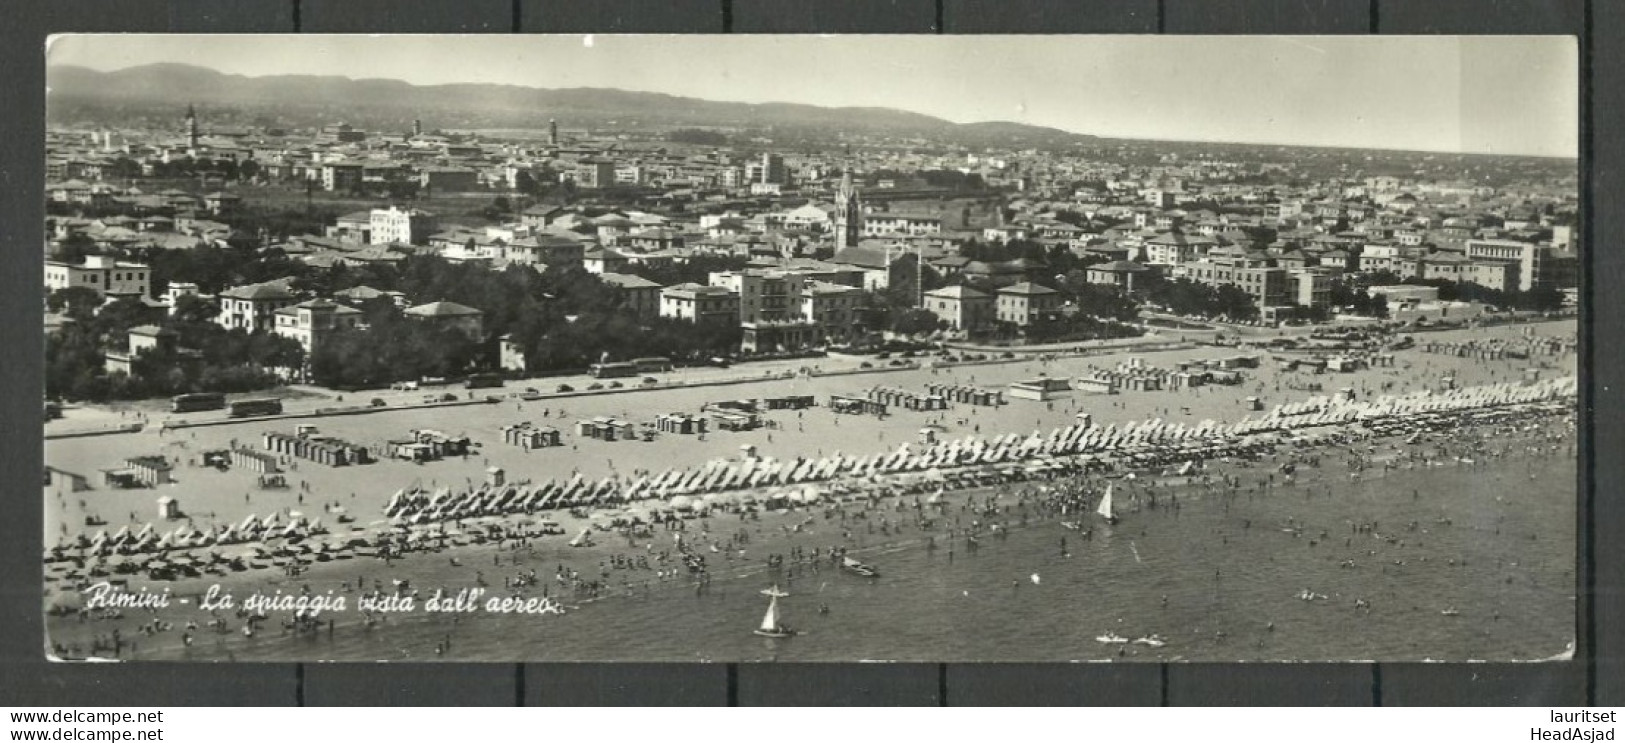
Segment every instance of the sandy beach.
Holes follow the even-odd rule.
[[[89,475],[129,457],[162,453],[179,462],[174,484],[151,490],[69,492],[47,486],[46,544],[81,531],[87,514],[101,517],[108,531],[153,521],[156,497],[173,497],[201,529],[274,513],[322,518],[338,534],[380,526],[389,494],[410,486],[467,488],[498,466],[510,482],[646,473],[741,457],[741,445],[754,445],[759,456],[785,458],[874,453],[918,440],[922,426],[935,426],[943,438],[1050,430],[1087,411],[1098,425],[1148,420],[1232,422],[1250,414],[1248,396],[1272,406],[1348,388],[1361,398],[1436,388],[1448,376],[1460,387],[1520,380],[1530,367],[1554,377],[1573,373],[1574,357],[1474,360],[1409,349],[1394,352],[1395,366],[1322,374],[1282,371],[1266,351],[1241,385],[1092,396],[1081,392],[1046,403],[1014,399],[999,407],[954,406],[943,412],[917,413],[896,409],[887,417],[834,414],[824,404],[830,394],[853,394],[875,385],[916,390],[935,380],[997,388],[1023,379],[1075,377],[1134,358],[1153,368],[1236,354],[1236,349],[1206,348],[1027,361],[943,370],[922,369],[869,375],[813,377],[687,389],[660,389],[555,401],[507,399],[500,403],[292,421],[248,421],[216,426],[48,441],[48,466]],[[465,620],[401,615],[371,623],[353,608],[362,593],[400,593],[393,581],[405,581],[422,597],[479,587],[497,595],[544,595],[567,612],[556,624],[570,628],[612,603],[719,594],[759,612],[756,583],[806,581],[808,571],[840,572],[826,557],[833,546],[868,555],[894,550],[945,560],[957,541],[957,560],[967,560],[967,514],[985,510],[976,531],[996,520],[1012,543],[1058,528],[1077,545],[1084,536],[1056,526],[1067,518],[1039,507],[1040,487],[1072,487],[1098,495],[1101,481],[1011,485],[944,494],[942,502],[915,509],[909,497],[677,520],[638,537],[602,531],[595,546],[569,547],[565,535],[408,553],[390,561],[358,556],[311,563],[297,576],[276,569],[203,576],[167,584],[176,604],[157,617],[169,630],[145,634],[135,613],[115,619],[53,618],[51,640],[82,654],[119,628],[119,657],[278,658],[330,653],[305,646],[352,633],[375,638],[345,652],[389,658],[503,658],[455,628],[470,624],[518,629],[556,621],[549,617],[484,617]],[[1495,448],[1494,458],[1513,461],[1560,452],[1572,468],[1573,444],[1549,424],[1501,442],[1483,436],[1420,444],[1384,440],[1354,461],[1324,450],[1317,467],[1306,462],[1210,463],[1198,480],[1162,481],[1161,487],[1190,501],[1217,503],[1257,488],[1346,491],[1361,477],[1402,476],[1412,468],[1450,467],[1465,479],[1485,447]],[[287,471],[287,490],[258,490],[251,474],[194,465],[202,452],[251,442],[270,429],[291,432],[295,423],[315,423],[321,433],[367,445],[423,427],[471,437],[479,448],[469,456],[422,464],[391,461],[331,468],[303,460]],[[574,435],[574,421],[603,415],[640,423],[669,412],[697,413],[707,401],[813,394],[820,407],[768,413],[769,427],[746,433],[664,434],[655,440],[604,442]],[[274,613],[252,638],[241,634],[242,617],[221,613],[225,633],[185,626],[203,593],[215,583],[241,597],[251,592],[349,596],[350,611],[329,613],[304,630],[282,630]],[[564,446],[529,451],[502,443],[499,426],[525,421],[564,429]],[[1529,327],[1542,336],[1573,334],[1573,321],[1419,335],[1425,341],[1518,337]],[[592,521],[592,515],[551,512],[517,520],[532,526],[549,519],[574,535]],[[706,560],[706,581],[696,585],[676,552],[678,536]],[[1121,493],[1131,508],[1149,509],[1150,491],[1130,481]],[[1545,488],[1573,509],[1573,480]],[[1293,483],[1271,482],[1284,463],[1304,466]],[[769,569],[767,555],[794,555],[788,564]],[[444,636],[431,642],[423,623],[436,624]],[[566,649],[539,656],[579,659]],[[379,631],[409,623],[413,631]]]

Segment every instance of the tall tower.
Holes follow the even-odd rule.
[[[549,144],[556,147],[559,143],[558,126],[556,120],[550,118],[549,123]]]
[[[857,245],[860,238],[862,226],[862,216],[860,199],[851,177],[850,169],[846,168],[843,173],[842,181],[836,195],[834,225],[837,251]]]
[[[422,126],[421,119],[415,118],[413,122],[413,137],[422,137]]]
[[[189,147],[194,150],[198,147],[199,141],[199,131],[197,118],[194,105],[189,104],[185,120],[185,124]]]

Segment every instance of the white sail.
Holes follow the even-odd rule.
[[[779,624],[777,602],[777,594],[771,594],[770,602],[761,624],[760,631],[771,633],[779,632]]]
[[[1115,519],[1113,508],[1113,493],[1114,483],[1109,483],[1106,492],[1102,497],[1097,510],[1098,514],[1109,521]]]

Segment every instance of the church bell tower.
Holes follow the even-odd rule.
[[[189,104],[185,120],[185,125],[189,147],[191,150],[196,150],[199,144],[199,131],[197,118],[194,105]]]
[[[860,199],[851,177],[850,169],[844,169],[841,184],[836,195],[835,206],[834,227],[837,252],[848,247],[856,246],[860,239],[862,227],[862,215]]]

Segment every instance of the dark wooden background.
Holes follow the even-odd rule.
[[[7,4],[0,56],[4,126],[0,131],[0,277],[8,291],[0,292],[0,385],[0,527],[0,705],[623,705],[896,704],[923,705],[1625,705],[1620,628],[1625,622],[1622,582],[1620,458],[1593,454],[1625,451],[1621,338],[1625,338],[1625,306],[1611,290],[1625,282],[1624,156],[1619,122],[1624,121],[1625,2],[1618,0],[26,0]],[[1582,188],[1588,213],[1582,355],[1586,369],[1582,417],[1581,581],[1595,588],[1580,600],[1580,646],[1574,662],[1538,664],[1170,664],[709,664],[52,664],[42,661],[39,498],[42,335],[38,294],[43,229],[43,39],[56,32],[317,33],[790,33],[1045,34],[1550,34],[1579,36],[1582,62]]]

